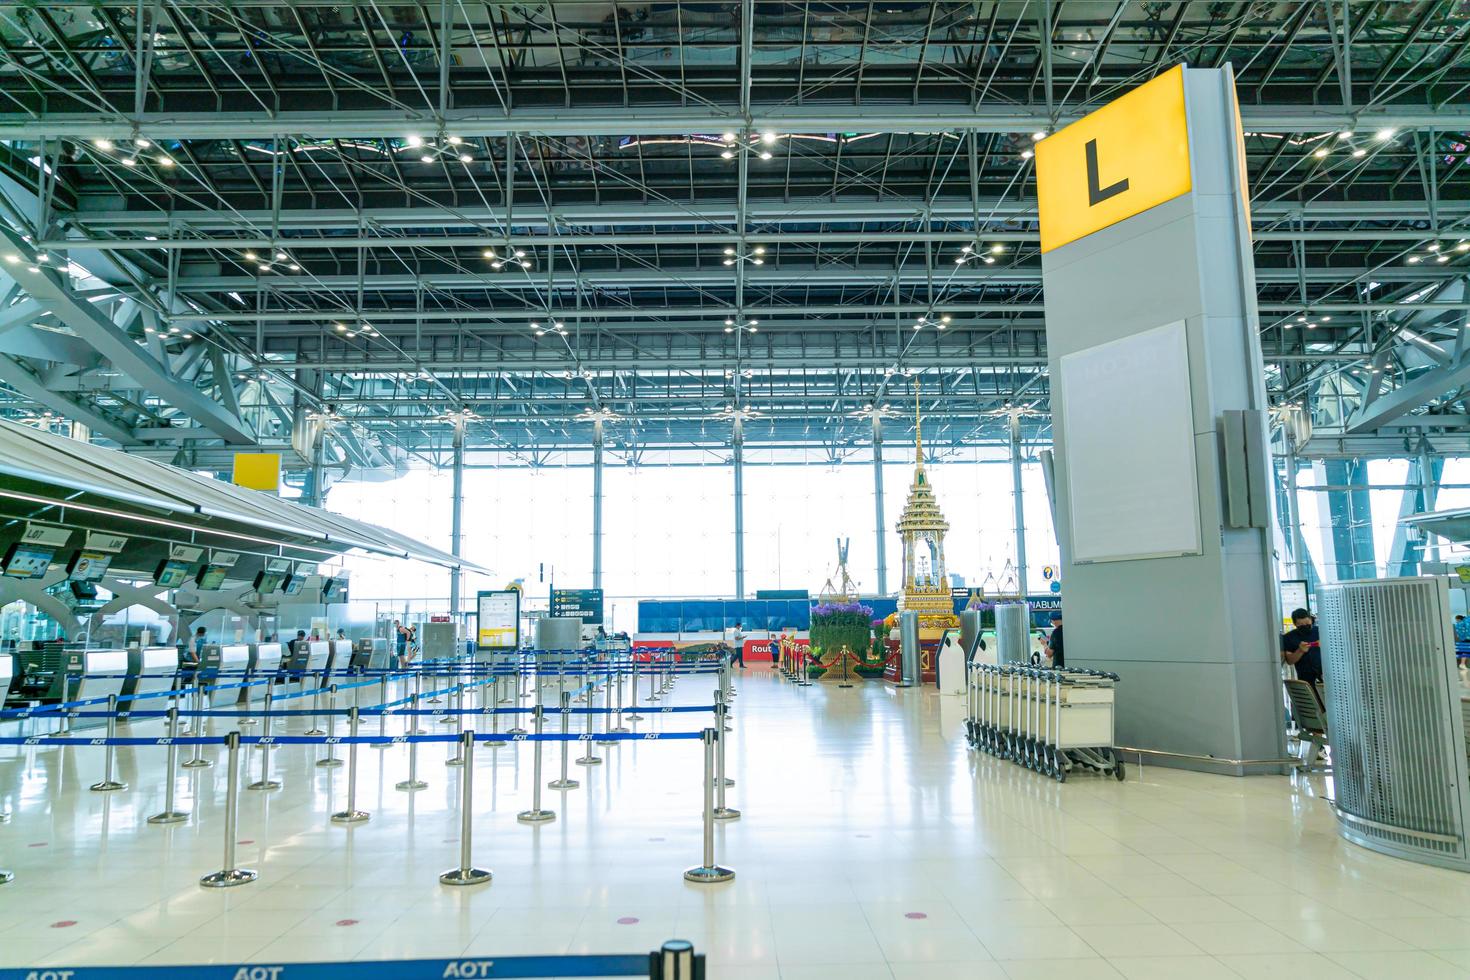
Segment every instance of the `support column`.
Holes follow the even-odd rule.
[[[1285,458],[1286,511],[1288,546],[1290,557],[1288,579],[1303,579],[1302,566],[1305,555],[1305,545],[1301,531],[1301,524],[1297,481],[1299,465],[1295,437],[1288,424],[1286,435],[1287,452]]]
[[[875,518],[876,570],[876,595],[887,595],[886,578],[887,573],[886,552],[886,538],[883,469],[882,434],[881,418],[875,411],[873,417],[873,450]]]
[[[737,415],[733,421],[732,440],[733,452],[732,456],[733,472],[734,523],[735,598],[745,599],[743,495],[743,430],[742,419]]]
[[[598,419],[594,421],[593,444],[593,467],[592,518],[593,522],[592,537],[592,570],[593,588],[603,589],[603,571],[602,554],[603,532],[603,487],[604,441],[603,421]]]
[[[1335,582],[1377,577],[1376,554],[1372,528],[1367,461],[1358,459],[1346,460],[1330,459],[1314,462],[1313,466],[1319,485],[1337,488],[1324,491],[1330,523],[1323,533],[1324,569]]]
[[[1009,418],[1009,429],[1010,457],[1013,485],[1013,501],[1018,595],[1025,597],[1029,593],[1027,577],[1028,571],[1025,534],[1024,505],[1023,501],[1020,417],[1019,413],[1013,411]]]
[[[455,422],[452,463],[451,542],[451,552],[456,558],[462,555],[463,530],[462,525],[463,507],[464,448],[465,422],[461,418]],[[457,567],[451,570],[450,595],[450,613],[453,621],[458,623],[461,605],[463,570]]]
[[[1421,435],[1418,457],[1422,497],[1421,502],[1423,512],[1427,513],[1435,511],[1441,470],[1436,468],[1435,463],[1439,462],[1442,467],[1443,460],[1436,461],[1432,458],[1428,440]],[[1424,562],[1440,562],[1439,540],[1437,536],[1426,533],[1422,545]]]

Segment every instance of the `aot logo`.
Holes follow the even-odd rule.
[[[26,975],[26,980],[70,980],[74,975],[74,970],[31,970]]]
[[[466,960],[464,961],[451,961],[447,963],[442,978],[483,978],[492,976],[494,960]]]
[[[241,966],[235,974],[232,980],[278,980],[285,968],[281,966]]]

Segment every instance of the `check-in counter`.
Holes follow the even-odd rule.
[[[125,650],[93,650],[79,652],[82,661],[83,675],[74,699],[104,698],[110,695],[121,696],[129,680],[129,652]],[[101,727],[106,725],[106,719],[99,717],[83,717],[74,719],[70,727],[74,729]],[[102,704],[85,709],[91,711],[103,710]]]
[[[390,667],[388,641],[380,637],[360,638],[354,646],[351,661],[351,667],[366,670],[386,670]]]
[[[285,655],[285,650],[282,644],[273,642],[252,645],[253,653],[253,681],[268,679],[274,679],[281,669]],[[253,702],[262,702],[273,684],[258,684],[245,689],[247,700]]]
[[[130,676],[124,683],[123,696],[134,696],[172,690],[178,679],[178,651],[172,647],[151,647],[141,649],[134,647],[128,650],[128,672]],[[163,698],[152,698],[137,704],[137,711],[166,710],[168,705]],[[119,715],[126,716],[135,708],[131,700],[120,705]]]
[[[246,674],[252,667],[254,660],[251,647],[245,644],[221,645],[219,671],[221,675],[215,682],[222,685],[239,685],[247,679]],[[214,704],[224,706],[238,703],[244,699],[245,688],[216,691],[212,699]]]
[[[351,641],[334,639],[329,641],[332,649],[330,664],[330,670],[339,673],[345,672],[350,668],[353,649]]]
[[[312,672],[320,672],[331,669],[333,650],[331,641],[309,641],[305,670]],[[311,680],[319,680],[319,677],[315,677]]]

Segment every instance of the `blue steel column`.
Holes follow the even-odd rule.
[[[594,423],[593,446],[593,493],[592,568],[593,588],[603,588],[602,546],[603,532],[603,489],[604,441],[603,422],[598,418]]]
[[[733,472],[734,521],[735,596],[741,599],[745,597],[743,497],[743,430],[741,418],[737,415],[733,421],[732,438],[733,452],[732,456]]]
[[[1013,485],[1013,502],[1015,529],[1015,550],[1016,556],[1018,595],[1025,597],[1028,593],[1028,571],[1025,535],[1021,449],[1020,414],[1013,411],[1010,416],[1009,442]]]
[[[1329,459],[1314,463],[1320,485],[1336,488],[1323,491],[1327,497],[1329,525],[1324,536],[1324,567],[1331,567],[1335,580],[1343,581],[1376,577],[1376,563],[1372,528],[1367,466],[1364,460]]]
[[[886,580],[887,571],[886,554],[886,536],[883,473],[882,431],[881,420],[875,410],[872,421],[873,425],[873,448],[876,562],[876,595],[887,595]]]
[[[464,448],[465,423],[463,419],[455,421],[452,463],[451,540],[451,553],[458,558],[462,552],[463,531],[462,527],[463,507]],[[451,570],[450,595],[450,613],[452,620],[457,623],[460,615],[463,569],[456,567]]]

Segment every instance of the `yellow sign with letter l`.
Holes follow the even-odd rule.
[[[1043,254],[1191,191],[1192,184],[1182,64],[1037,143],[1036,157],[1041,247]]]

